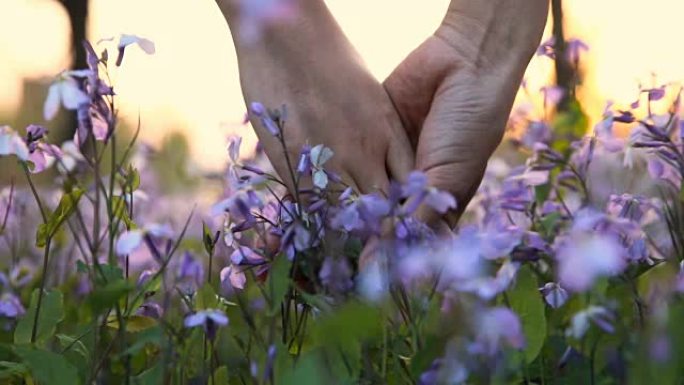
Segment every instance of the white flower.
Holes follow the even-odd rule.
[[[17,156],[20,160],[25,161],[29,159],[29,150],[22,138],[13,130],[8,126],[0,126],[0,156],[4,156],[13,155]]]
[[[86,93],[81,90],[77,82],[73,77],[77,75],[67,72],[63,72],[49,88],[43,111],[45,120],[52,120],[56,115],[59,110],[60,104],[69,110],[75,110],[90,101]]]

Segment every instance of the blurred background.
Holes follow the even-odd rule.
[[[236,59],[229,31],[213,0],[0,0],[0,122],[20,130],[30,122],[43,123],[42,107],[47,88],[52,78],[63,70],[82,65],[84,58],[74,53],[73,44],[84,36],[94,42],[123,33],[139,35],[156,42],[156,55],[148,56],[138,49],[128,49],[123,67],[112,74],[124,125],[135,126],[139,115],[142,122],[142,140],[159,147],[169,135],[180,133],[187,137],[190,157],[197,166],[209,170],[218,170],[226,165],[226,138],[231,134],[240,134],[254,140],[249,128],[243,125],[245,110],[239,85]],[[618,105],[628,105],[636,99],[640,85],[646,88],[666,83],[679,83],[684,73],[684,55],[677,38],[681,30],[684,2],[669,0],[574,0],[563,3],[564,31],[566,37],[580,38],[590,46],[590,52],[582,58],[582,84],[578,92],[591,126],[601,117],[606,101],[611,100]],[[329,6],[375,76],[381,80],[439,24],[449,0],[327,0]],[[541,87],[556,81],[554,62],[543,57],[536,57],[530,65],[527,76],[528,89],[534,93]],[[70,116],[63,116],[47,125],[54,130],[68,131]],[[548,23],[547,38],[552,34],[552,23]]]

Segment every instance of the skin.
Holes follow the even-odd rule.
[[[336,153],[329,167],[340,174],[344,181],[364,193],[387,190],[391,176],[400,179],[414,168],[413,152],[398,115],[381,85],[368,71],[323,2],[318,0],[299,0],[295,2],[298,9],[295,18],[266,27],[258,43],[245,41],[240,28],[241,16],[236,1],[218,0],[218,4],[230,27],[236,47],[243,93],[247,104],[258,101],[271,108],[287,104],[288,112],[285,134],[289,155],[295,167],[301,147],[307,143],[311,145],[324,144]],[[287,164],[281,145],[255,118],[252,123],[268,157],[283,180],[289,182]]]
[[[216,0],[231,29],[236,46],[244,95],[247,102],[258,100],[268,106],[278,106],[287,102],[290,113],[286,135],[290,155],[294,160],[302,143],[325,144],[336,153],[332,167],[363,193],[386,189],[389,179],[402,179],[412,168],[424,171],[434,187],[451,192],[458,199],[459,209],[442,218],[424,207],[418,211],[419,218],[429,223],[455,225],[458,217],[480,184],[488,159],[501,140],[514,99],[526,67],[541,39],[548,12],[548,0],[452,0],[446,15],[438,30],[403,61],[382,85],[369,74],[322,0],[297,0],[298,13],[296,19],[268,26],[260,42],[246,45],[240,35],[240,14],[237,0]],[[286,163],[279,145],[258,122],[252,122],[263,144],[279,175],[287,175]]]

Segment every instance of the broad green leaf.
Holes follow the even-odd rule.
[[[98,285],[105,286],[106,283],[111,283],[116,281],[120,281],[124,280],[124,272],[119,266],[107,264],[101,264],[99,268],[100,273],[98,273],[97,280]]]
[[[380,310],[376,307],[371,306],[357,302],[351,302],[344,305],[333,313],[323,316],[317,321],[312,330],[316,343],[329,344],[343,344],[349,341],[357,341],[372,337],[380,337],[382,333],[381,325],[383,321]]]
[[[520,318],[523,330],[526,340],[526,346],[524,350],[525,359],[527,363],[533,362],[543,346],[546,336],[546,321],[544,304],[540,293],[537,279],[533,272],[526,267],[522,267],[517,276],[517,281],[515,287],[508,292],[510,307]]]
[[[229,369],[225,366],[221,366],[215,370],[213,375],[211,379],[210,385],[224,385],[229,383],[228,370]]]
[[[41,385],[76,385],[80,384],[77,369],[67,361],[65,357],[50,351],[34,349],[27,347],[17,347],[16,352],[22,359],[24,364],[28,367],[34,380]]]
[[[120,355],[132,355],[138,352],[143,349],[146,345],[151,344],[159,344],[162,340],[163,334],[161,328],[157,326],[150,328],[146,329],[136,334],[135,335],[135,342],[129,346],[127,350]]]
[[[138,385],[157,385],[161,384],[163,375],[163,367],[159,362],[151,368],[144,371],[137,376],[133,377],[133,384]]]
[[[125,323],[125,330],[128,332],[134,333],[142,331],[148,329],[157,325],[158,321],[156,319],[149,317],[135,314],[128,317]],[[118,330],[119,328],[119,323],[116,315],[112,315],[108,320],[107,325],[112,328]]]
[[[55,334],[56,326],[64,318],[63,301],[63,297],[61,292],[57,290],[51,290],[44,293],[38,319],[38,324],[36,336],[36,342],[44,342]],[[25,344],[30,343],[31,337],[36,311],[39,291],[36,288],[32,293],[30,306],[27,312],[21,319],[18,324],[14,334],[14,340],[15,344]]]
[[[323,364],[321,361],[322,356],[321,352],[313,351],[301,357],[293,367],[288,368],[282,373],[275,373],[276,385],[319,385],[324,383],[322,373]]]
[[[123,280],[117,280],[112,282],[108,282],[105,286],[97,288],[90,294],[87,301],[94,314],[99,314],[104,311],[111,308],[128,293],[136,287],[130,283]]]
[[[64,221],[69,218],[75,210],[79,201],[83,194],[83,190],[75,189],[70,192],[62,196],[58,206],[52,214],[48,217],[47,223],[41,224],[38,228],[36,236],[36,247],[45,247],[48,238],[53,237]]]
[[[272,315],[276,313],[280,308],[281,303],[290,286],[290,275],[291,261],[290,261],[282,255],[275,259],[271,268],[269,274],[266,284],[266,289],[269,295],[270,301],[271,301],[269,309]]]

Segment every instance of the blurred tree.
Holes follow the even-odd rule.
[[[82,46],[82,41],[86,39],[87,35],[87,21],[89,5],[89,0],[58,0],[65,8],[69,16],[71,33],[71,43],[70,48],[73,58],[71,66],[72,69],[81,69],[87,67],[85,52]],[[73,137],[77,126],[77,120],[76,113],[70,113],[64,124],[65,129],[60,131],[64,135],[59,139],[64,139]]]

